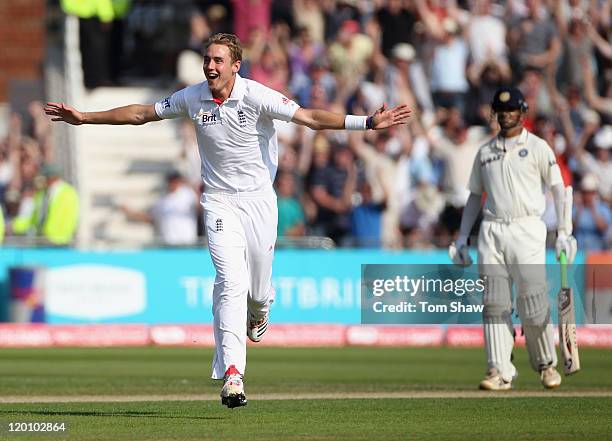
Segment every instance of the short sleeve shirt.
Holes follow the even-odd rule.
[[[276,173],[278,162],[278,142],[273,120],[290,121],[299,107],[296,103],[276,91],[251,80],[245,79],[236,74],[235,84],[230,96],[225,102],[218,104],[214,101],[206,82],[185,88],[155,103],[155,112],[162,119],[183,117],[190,118],[195,126],[202,165],[202,178],[205,188],[230,192],[256,192],[270,189]]]
[[[514,146],[506,151],[500,138],[495,138],[489,141],[480,148],[474,161],[468,187],[471,193],[478,194],[488,193],[484,210],[485,216],[496,219],[505,220],[529,216],[541,217],[545,209],[545,198],[544,187],[550,187],[563,183],[559,169],[553,151],[544,140],[527,131],[523,130]]]

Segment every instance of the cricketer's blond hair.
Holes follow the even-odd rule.
[[[218,33],[211,36],[205,43],[203,47],[205,52],[210,46],[214,44],[221,45],[228,47],[232,58],[232,63],[238,61],[242,61],[242,48],[241,43],[239,39],[236,35],[227,33]]]

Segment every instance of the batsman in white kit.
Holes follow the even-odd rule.
[[[462,218],[458,239],[449,249],[450,258],[459,265],[471,265],[471,259],[468,252],[468,237],[481,208],[484,194],[486,199],[478,240],[478,264],[481,277],[486,277],[486,288],[483,301],[484,338],[489,371],[479,385],[482,390],[509,390],[518,373],[512,362],[514,339],[514,328],[512,323],[513,301],[512,286],[516,285],[516,306],[521,322],[532,368],[539,373],[543,387],[551,389],[561,385],[561,375],[556,371],[557,361],[553,326],[550,322],[550,310],[545,271],[545,245],[547,230],[541,218],[545,208],[545,187],[552,191],[558,222],[557,237],[555,247],[558,258],[564,251],[570,264],[576,253],[576,241],[571,235],[571,208],[564,205],[570,204],[552,148],[543,140],[523,128],[524,117],[528,107],[520,89],[503,87],[497,90],[493,98],[492,107],[500,127],[500,133],[480,148],[474,162],[469,183],[470,194]]]
[[[212,379],[224,379],[221,395],[222,403],[230,408],[247,405],[243,382],[246,365],[246,338],[259,343],[267,329],[270,306],[274,299],[272,280],[272,267],[277,227],[277,205],[273,185],[278,163],[277,139],[273,119],[289,121],[315,129],[341,129],[356,130],[381,129],[406,122],[411,112],[405,104],[387,110],[385,104],[371,116],[340,115],[324,110],[306,109],[274,90],[238,75],[243,54],[240,42],[234,34],[214,34],[204,45],[204,69],[206,81],[183,89],[154,104],[146,105],[135,104],[100,112],[81,112],[63,103],[47,103],[46,112],[55,121],[63,121],[73,124],[142,124],[163,119],[183,117],[192,119],[197,133],[204,190],[201,199],[205,214],[205,222],[210,254],[216,271],[213,293],[214,330],[216,349],[212,369]]]

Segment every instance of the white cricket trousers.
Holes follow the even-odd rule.
[[[272,264],[277,233],[277,204],[275,192],[271,188],[262,192],[238,193],[206,192],[202,197],[209,250],[216,272],[213,293],[214,334],[216,350],[212,365],[212,379],[222,379],[229,366],[233,365],[244,375],[246,366],[246,352],[247,310],[260,319],[268,312],[270,304],[274,298],[274,290],[272,286]]]
[[[557,360],[554,344],[553,326],[550,322],[550,307],[547,291],[545,260],[545,243],[547,230],[543,221],[537,217],[523,217],[507,222],[485,219],[481,224],[478,246],[478,261],[480,274],[487,277],[487,286],[484,297],[484,333],[488,367],[498,369],[504,379],[510,381],[517,373],[511,359],[514,342],[512,319],[512,288],[515,284],[517,294],[516,305],[524,333],[532,367],[536,371],[548,366],[556,366]]]

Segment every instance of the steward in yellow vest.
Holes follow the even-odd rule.
[[[76,232],[79,213],[79,199],[76,190],[69,184],[61,179],[58,170],[52,166],[44,166],[41,171],[41,175],[36,178],[37,190],[33,197],[32,211],[15,218],[11,224],[13,233],[17,235],[25,235],[42,236],[50,243],[54,245],[66,245],[72,242]]]

